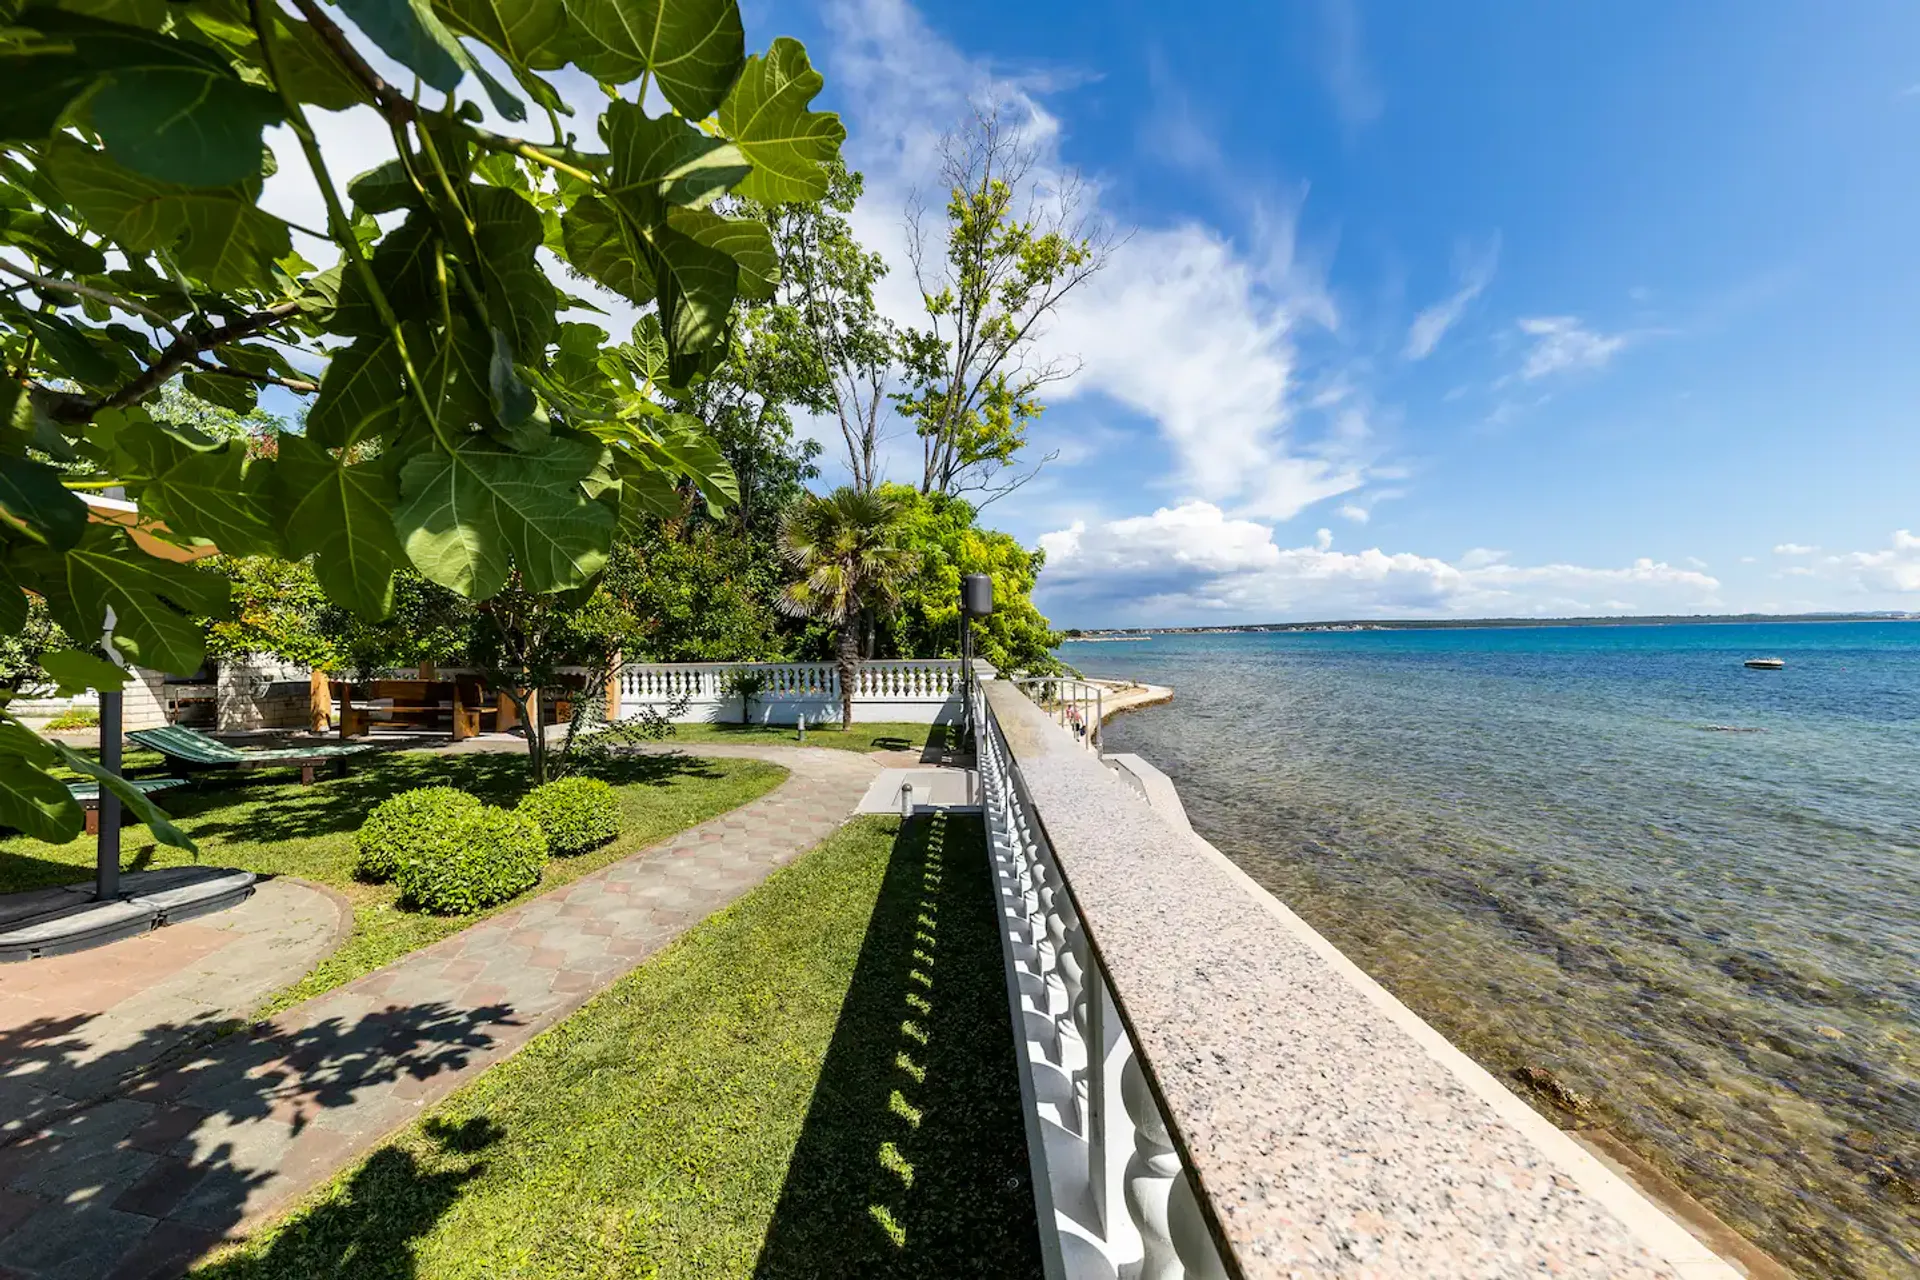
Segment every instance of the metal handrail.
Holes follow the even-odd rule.
[[[1086,746],[1097,753],[1103,749],[1104,687],[1079,677],[1020,677],[1011,681],[1034,703],[1050,713],[1061,726],[1071,732]]]

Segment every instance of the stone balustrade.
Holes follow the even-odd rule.
[[[646,706],[667,714],[676,721],[794,724],[803,714],[809,724],[841,718],[840,672],[831,662],[787,662],[779,663],[626,663],[617,675],[620,715],[631,715]],[[960,663],[951,659],[883,660],[865,662],[857,669],[853,703],[854,719],[865,722],[949,723],[961,718]],[[744,674],[759,676],[760,687],[749,696],[742,693],[737,676]]]
[[[983,805],[1003,920],[1003,951],[1047,1275],[1143,1280],[1332,1276],[1513,1277],[1542,1275],[1733,1280],[1737,1273],[1664,1213],[1473,1063],[1181,822],[1170,823],[1131,785],[1010,681],[984,681],[972,712]]]

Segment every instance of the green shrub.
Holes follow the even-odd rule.
[[[45,728],[52,731],[92,728],[98,727],[100,723],[99,712],[93,708],[76,708],[65,709],[47,722]]]
[[[450,837],[458,819],[483,806],[476,797],[451,787],[437,786],[406,791],[382,802],[372,810],[357,833],[355,875],[360,879],[379,882],[393,879],[402,863],[428,856]]]
[[[574,856],[605,844],[617,837],[622,826],[622,811],[618,796],[609,784],[597,779],[574,777],[548,783],[526,794],[515,810],[537,821],[546,837],[550,852],[555,856]]]
[[[512,897],[538,883],[548,852],[547,839],[533,817],[514,811],[481,806],[457,818],[448,831],[448,837],[420,856],[400,863],[394,875],[404,902],[436,914],[468,914]]]

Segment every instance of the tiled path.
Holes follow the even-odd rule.
[[[237,906],[91,951],[0,966],[0,1144],[23,1135],[56,1115],[114,1091],[123,1078],[251,1013],[267,995],[294,982],[334,948],[352,927],[352,911],[345,899],[318,887],[284,879],[261,881],[252,897]]]
[[[876,762],[849,752],[700,745],[701,755],[751,755],[787,765],[793,776],[761,799],[475,926],[287,1012],[248,1035],[231,1037],[111,1098],[72,1113],[0,1149],[0,1280],[94,1280],[173,1276],[221,1237],[243,1231],[289,1204],[402,1125],[569,1013],[676,936],[824,838],[851,814],[877,772]]]

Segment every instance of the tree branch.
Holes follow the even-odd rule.
[[[4,259],[0,259],[0,268],[21,279],[36,289],[60,291],[102,302],[130,313],[144,317],[178,337],[181,331],[164,316],[149,307],[103,290],[75,282],[56,279],[36,274]]]
[[[280,323],[301,309],[295,300],[279,303],[227,324],[177,337],[143,373],[118,390],[102,398],[69,396],[53,404],[50,415],[59,423],[83,423],[89,421],[99,412],[135,404],[155,391],[180,370],[197,364],[202,353],[222,345],[243,339]]]
[[[279,386],[301,394],[316,394],[320,389],[320,385],[314,382],[292,379],[269,373],[257,374],[229,367],[213,365],[199,357],[190,362],[199,372],[212,375],[231,377],[264,386]]]

